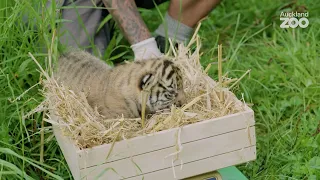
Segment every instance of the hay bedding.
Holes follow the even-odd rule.
[[[172,106],[172,108],[155,114],[147,118],[145,127],[143,128],[140,118],[134,119],[118,118],[120,119],[106,119],[93,108],[89,105],[84,94],[77,94],[63,86],[58,84],[54,78],[48,75],[43,69],[41,70],[46,78],[42,82],[44,88],[43,93],[45,100],[32,113],[46,110],[50,110],[45,120],[60,127],[66,136],[71,137],[81,149],[88,148],[104,144],[131,138],[143,135],[177,127],[181,127],[185,125],[240,112],[245,110],[245,105],[240,101],[226,88],[222,88],[220,84],[230,82],[230,79],[226,79],[217,83],[210,78],[200,64],[200,41],[198,36],[194,36],[187,47],[180,45],[177,51],[171,49],[173,55],[172,60],[176,62],[181,69],[183,74],[183,81],[187,98],[189,102],[181,108]],[[196,43],[196,50],[190,51],[190,45]],[[34,57],[30,54],[35,61]]]

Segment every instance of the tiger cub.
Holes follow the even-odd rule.
[[[117,118],[123,116],[127,118],[135,118],[140,117],[142,100],[141,97],[143,90],[148,90],[149,97],[147,98],[146,109],[147,114],[170,107],[173,103],[179,106],[183,104],[185,100],[185,94],[183,88],[180,69],[171,61],[162,59],[153,59],[122,64],[112,68],[99,59],[88,53],[83,51],[75,51],[64,54],[59,58],[57,70],[55,74],[58,81],[68,87],[75,92],[82,91],[86,93],[88,102],[92,107],[97,107],[98,111],[107,118]]]

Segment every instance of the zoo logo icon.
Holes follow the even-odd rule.
[[[282,21],[280,28],[295,28],[299,27],[304,28],[308,27],[309,23],[309,20],[307,19],[308,15],[308,12],[304,13],[292,12],[286,12],[288,13],[281,12],[280,17],[280,21]]]

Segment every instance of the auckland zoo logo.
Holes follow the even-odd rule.
[[[308,12],[303,13],[295,12],[281,12],[280,17],[280,21],[282,21],[280,28],[298,28],[296,27],[304,28],[308,27],[309,23],[308,16],[309,15]]]

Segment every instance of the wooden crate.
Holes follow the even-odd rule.
[[[181,129],[180,138],[183,149],[179,154],[179,160],[173,162],[176,156],[167,156],[176,152],[176,136],[179,128],[167,130],[156,133],[138,137],[127,140],[116,142],[107,161],[106,158],[111,146],[111,144],[105,144],[88,149],[80,150],[73,141],[63,135],[58,127],[53,127],[54,133],[67,162],[75,179],[109,179],[118,179],[141,180],[143,176],[145,180],[153,180],[174,179],[174,173],[177,179],[185,178],[205,173],[226,167],[254,160],[256,157],[256,146],[254,112],[249,108],[244,112],[238,113],[185,126]]]

